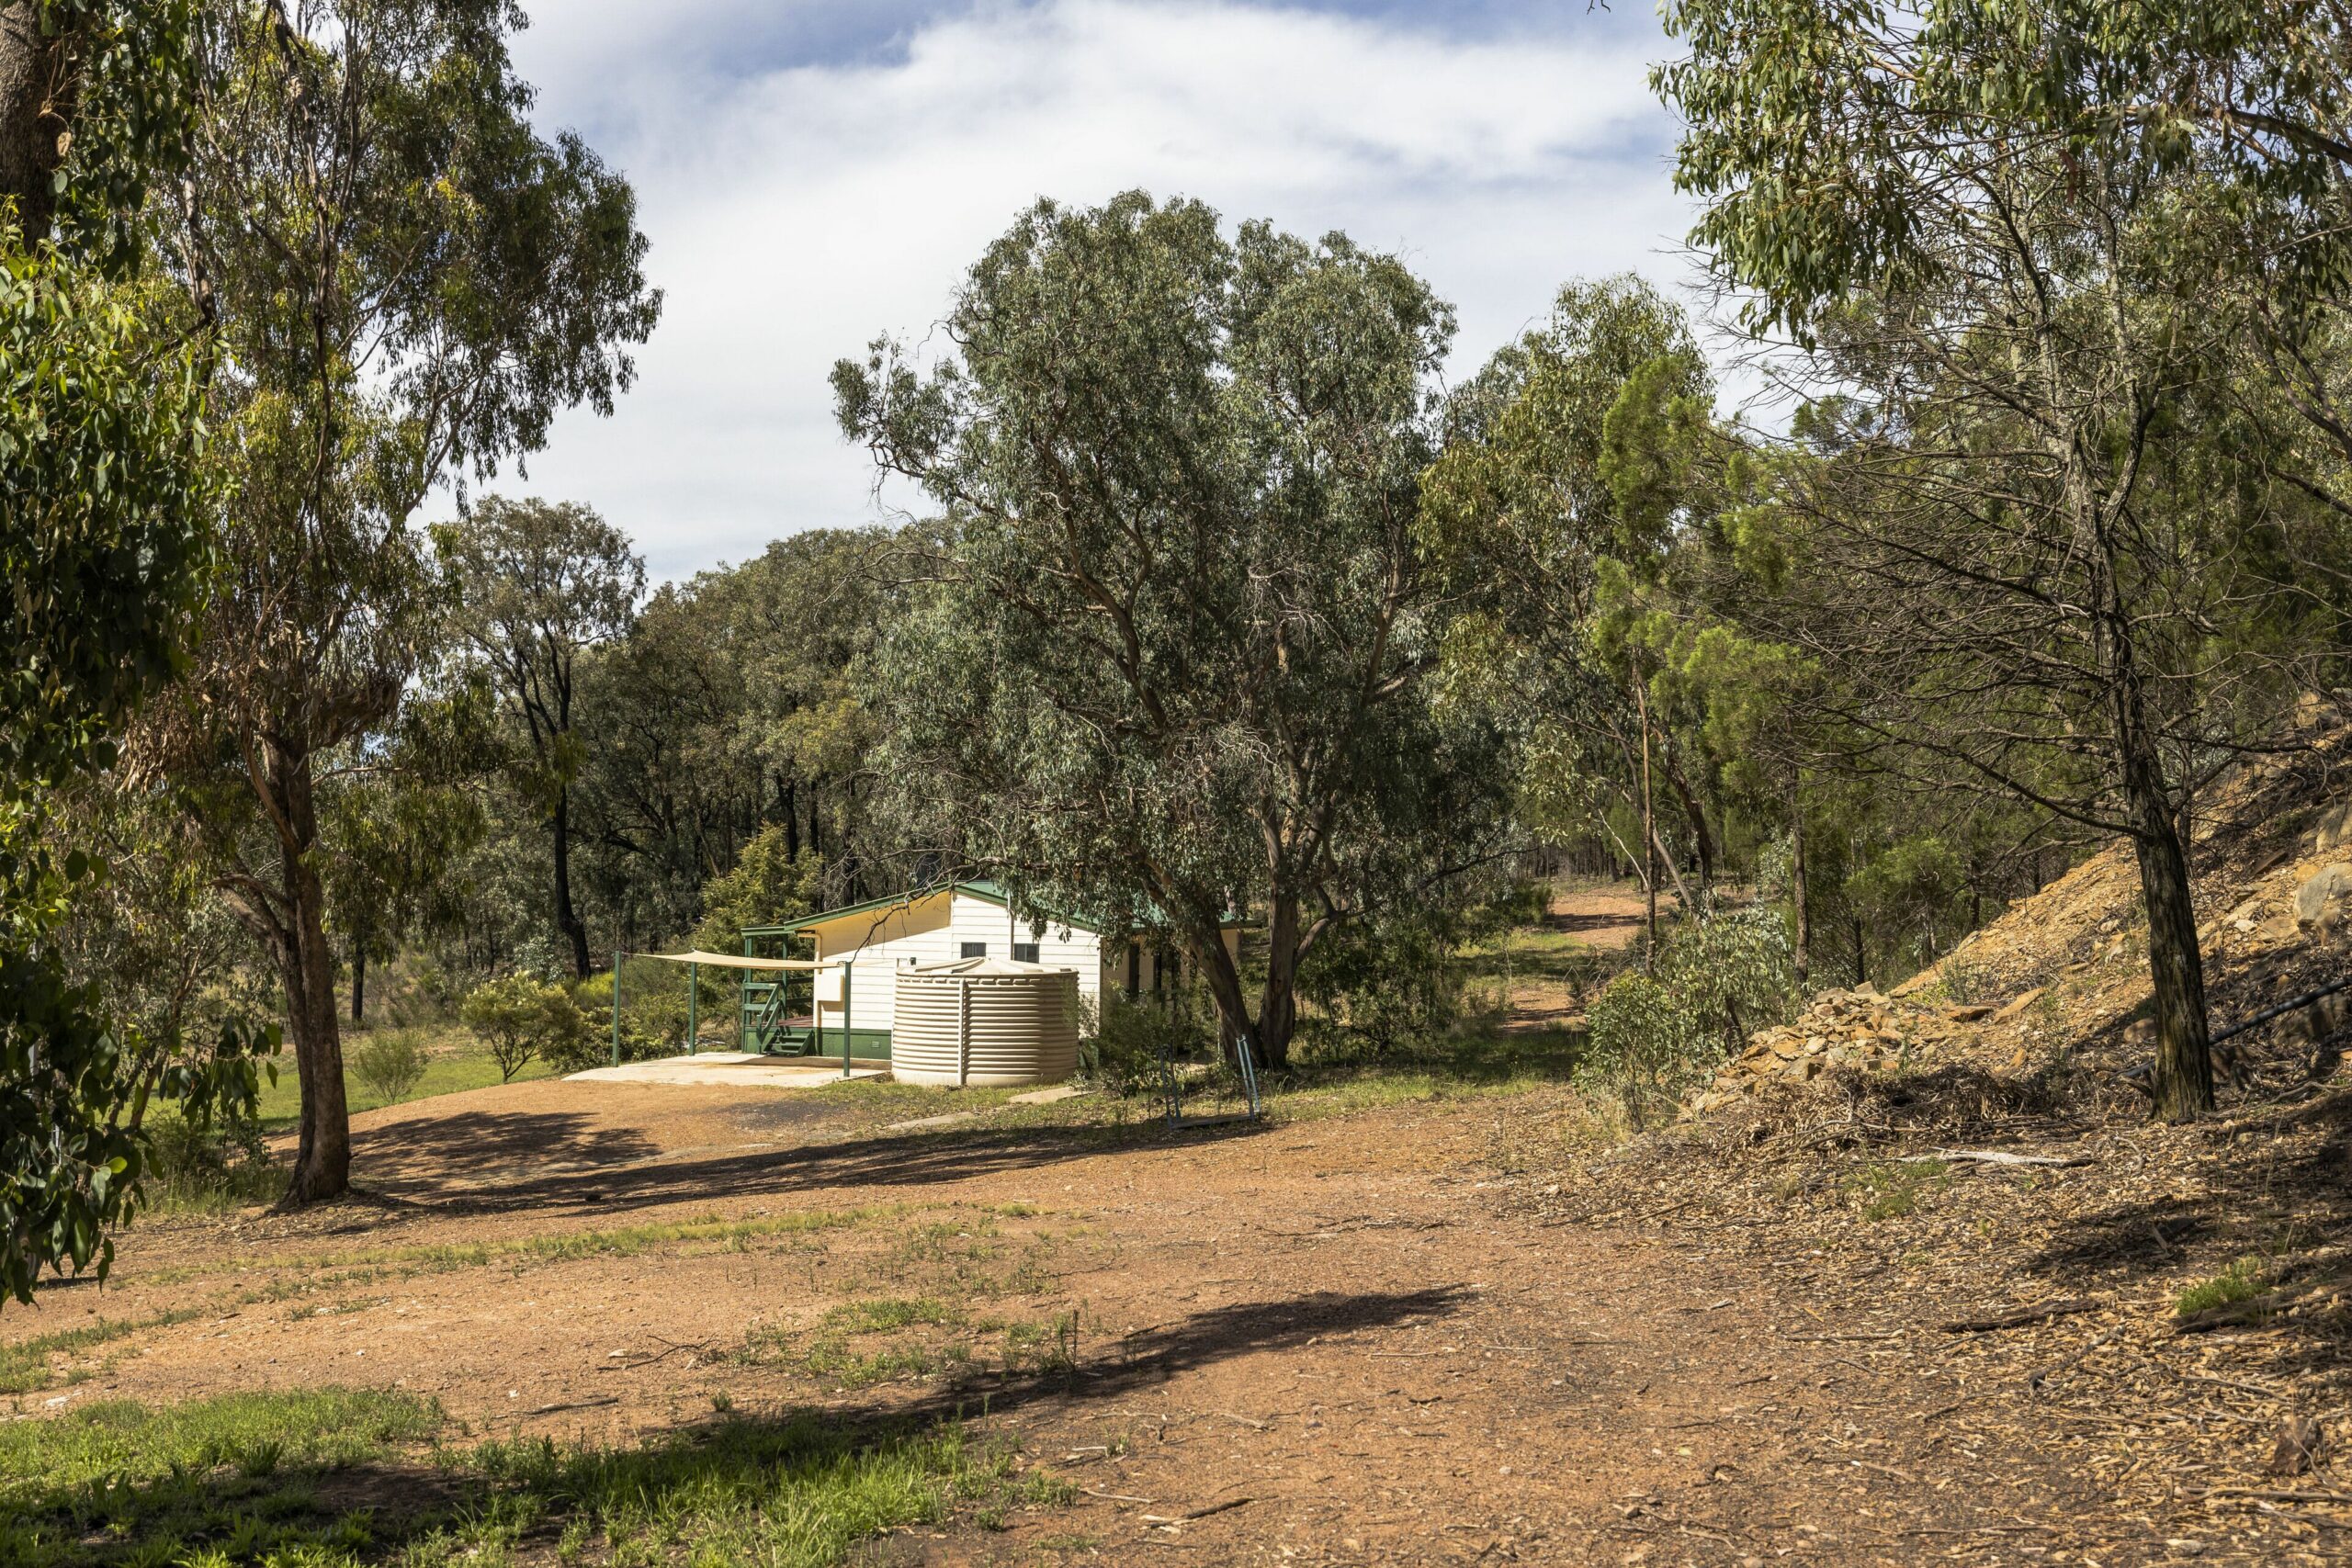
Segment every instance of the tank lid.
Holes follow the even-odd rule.
[[[1073,968],[994,958],[974,957],[912,966],[899,973],[922,976],[978,976],[983,977],[1074,975],[1078,972]]]

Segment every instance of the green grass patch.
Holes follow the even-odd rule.
[[[200,1314],[191,1308],[138,1319],[101,1319],[79,1326],[0,1345],[0,1394],[22,1394],[55,1386],[60,1375],[51,1363],[51,1357],[84,1350],[146,1331],[188,1321]],[[68,1382],[80,1381],[81,1372],[65,1376]]]
[[[741,1249],[755,1239],[847,1228],[898,1218],[910,1211],[907,1205],[880,1205],[844,1210],[809,1210],[743,1220],[712,1217],[477,1244],[439,1244],[273,1256],[221,1267],[243,1272],[286,1270],[309,1274],[312,1285],[348,1283],[386,1276],[443,1271],[505,1261],[559,1261],[588,1258],[631,1257],[668,1247],[714,1244],[720,1249]],[[166,1284],[222,1270],[191,1267],[141,1276],[142,1284]]]
[[[2177,1298],[2176,1309],[2178,1315],[2186,1317],[2203,1311],[2247,1300],[2264,1294],[2273,1282],[2267,1260],[2250,1254],[2235,1260],[2218,1274],[2184,1289]]]
[[[933,1297],[892,1297],[845,1303],[828,1311],[820,1326],[838,1333],[888,1333],[916,1325],[952,1325],[964,1322],[964,1314],[944,1302]]]
[[[962,1510],[984,1525],[1018,1507],[1059,1505],[1072,1495],[1065,1483],[1018,1470],[1010,1449],[973,1441],[956,1423],[863,1432],[808,1415],[761,1422],[729,1416],[639,1448],[563,1444],[539,1439],[451,1446],[448,1421],[434,1404],[396,1393],[330,1389],[290,1393],[243,1394],[153,1409],[125,1402],[94,1405],[68,1416],[0,1426],[0,1568],[353,1568],[390,1562],[408,1568],[481,1568],[522,1557],[636,1564],[758,1562],[786,1568],[828,1568],[884,1530],[946,1521]]]
[[[400,1103],[496,1086],[502,1082],[497,1065],[481,1043],[468,1032],[453,1030],[430,1042],[424,1074]],[[300,1073],[290,1051],[273,1058],[277,1069],[276,1083],[265,1082],[260,1098],[259,1119],[268,1132],[287,1131],[296,1125],[300,1104]],[[349,1111],[356,1114],[391,1103],[361,1080],[350,1068],[350,1059],[366,1032],[348,1032],[345,1036],[345,1089]],[[537,1059],[519,1070],[514,1081],[524,1082],[556,1076],[553,1067]]]
[[[1949,1165],[1939,1159],[1923,1159],[1897,1162],[1878,1162],[1863,1166],[1842,1179],[1841,1188],[1857,1201],[1862,1219],[1879,1221],[1908,1216],[1916,1212],[1922,1198],[1949,1185],[1951,1179]]]
[[[329,1389],[286,1394],[235,1395],[153,1410],[128,1402],[101,1403],[55,1418],[0,1426],[0,1568],[64,1568],[64,1564],[134,1567],[285,1562],[338,1568],[377,1554],[376,1519],[365,1512],[335,1517],[318,1506],[319,1476],[423,1443],[444,1425],[437,1407],[405,1395]]]
[[[935,1371],[966,1363],[968,1354],[934,1354],[920,1347],[888,1347],[870,1352],[854,1351],[842,1337],[820,1337],[811,1341],[801,1361],[811,1374],[830,1382],[841,1389],[854,1391],[888,1382],[928,1376]]]

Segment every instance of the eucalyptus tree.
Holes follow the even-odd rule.
[[[1453,400],[1452,440],[1427,474],[1418,525],[1420,544],[1457,585],[1464,611],[1453,620],[1445,648],[1448,690],[1508,712],[1521,734],[1525,794],[1556,829],[1596,824],[1607,834],[1612,801],[1640,823],[1636,845],[1617,848],[1642,873],[1655,945],[1658,873],[1673,875],[1686,908],[1693,905],[1654,808],[1661,792],[1673,798],[1705,883],[1718,860],[1716,834],[1672,729],[1651,712],[1658,664],[1638,638],[1600,636],[1605,603],[1639,595],[1668,566],[1675,534],[1667,508],[1624,502],[1612,471],[1611,416],[1634,388],[1650,402],[1711,419],[1709,375],[1680,310],[1631,275],[1564,287],[1547,325],[1503,350]]]
[[[521,794],[542,810],[550,837],[552,919],[569,946],[574,978],[585,978],[593,968],[586,926],[576,908],[572,886],[573,790],[581,761],[576,709],[582,655],[628,633],[645,585],[644,567],[625,536],[585,505],[489,496],[477,502],[467,518],[434,531],[440,558],[455,581],[458,634],[491,670],[503,706],[526,742],[511,773]]]
[[[1942,4],[1819,7],[1792,0],[1684,0],[1668,17],[1691,53],[1657,70],[1656,85],[1686,118],[1676,178],[1707,203],[1693,235],[1732,288],[1748,291],[1757,330],[1783,329],[1817,352],[1806,367],[1820,377],[1796,434],[1823,457],[1782,499],[1804,520],[1812,569],[1849,585],[1847,604],[1815,649],[1851,721],[1960,780],[2008,793],[2134,845],[2146,911],[2158,1036],[2153,1090],[2161,1114],[2190,1118],[2213,1103],[2204,990],[2182,827],[2196,765],[2259,731],[2280,688],[2246,625],[2273,602],[2264,559],[2288,519],[2263,495],[2208,482],[2227,452],[2189,453],[2195,413],[2242,371],[2248,233],[2283,216],[2252,182],[2232,183],[2182,154],[2178,116],[2074,109],[2042,88],[2075,71],[2117,9]],[[2164,69],[2143,58],[2144,85],[2164,85]]]
[[[885,731],[876,778],[946,865],[969,864],[1005,877],[1032,915],[1079,908],[1115,927],[1166,929],[1213,996],[1224,1025],[1281,1064],[1294,1034],[1298,963],[1326,933],[1459,868],[1465,842],[1498,832],[1494,771],[1482,734],[1440,724],[1423,690],[1448,607],[1414,547],[1419,474],[1436,450],[1431,382],[1453,328],[1452,311],[1400,263],[1334,235],[1312,243],[1251,221],[1228,239],[1205,206],[1127,193],[1095,209],[1037,204],[986,251],[961,287],[943,335],[955,347],[928,372],[888,339],[833,372],[841,426],[942,509],[944,544],[921,563],[926,586],[883,638],[872,681]],[[1267,971],[1253,1007],[1219,930],[1236,910],[1263,919]]]
[[[648,335],[660,302],[644,282],[631,189],[573,135],[543,140],[528,123],[531,92],[510,70],[506,38],[520,17],[505,0],[343,0],[234,10],[209,31],[186,265],[211,281],[220,312],[223,570],[193,670],[159,742],[174,754],[221,860],[220,885],[276,967],[301,1080],[300,1138],[288,1201],[332,1198],[348,1186],[349,1142],[328,917],[322,788],[332,789],[388,724],[441,630],[426,591],[434,568],[411,517],[436,486],[541,446],[557,411],[580,402],[605,412],[634,373],[625,346]]]
[[[254,1078],[232,1037],[212,1075],[154,1043],[89,971],[74,968],[68,911],[92,904],[107,840],[61,804],[112,768],[132,712],[177,666],[200,588],[209,546],[202,454],[200,316],[151,265],[142,213],[150,186],[167,186],[183,164],[195,74],[196,15],[192,5],[25,0],[0,6],[0,625],[9,654],[0,664],[0,1291],[25,1301],[42,1268],[107,1268],[107,1230],[134,1207],[143,1150],[140,1116],[152,1090],[171,1089],[199,1116],[218,1095],[251,1097]]]

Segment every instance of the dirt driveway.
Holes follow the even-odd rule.
[[[0,1323],[8,1339],[106,1317],[179,1318],[118,1347],[63,1402],[119,1395],[155,1402],[254,1386],[392,1385],[432,1394],[474,1434],[532,1432],[622,1441],[677,1424],[814,1405],[849,1421],[957,1411],[1080,1488],[1074,1504],[896,1545],[892,1562],[1190,1562],[1668,1563],[2162,1561],[2197,1544],[2077,1557],[2057,1549],[2101,1501],[2041,1451],[1971,1451],[1941,1419],[1975,1392],[1910,1376],[1879,1324],[1823,1319],[1768,1266],[1705,1245],[1512,1215],[1483,1164],[1512,1100],[1383,1108],[1320,1121],[1166,1134],[1150,1127],[881,1134],[858,1126],[852,1098],[546,1081],[442,1098],[361,1118],[357,1165],[373,1196],[297,1217],[147,1224],[126,1236],[113,1286],[61,1290]]]

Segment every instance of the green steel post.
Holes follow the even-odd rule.
[[[612,1034],[612,1065],[616,1067],[621,1063],[620,1026],[622,952],[616,950],[614,956],[611,1029]]]
[[[845,1079],[851,1076],[852,1043],[854,1039],[852,999],[854,961],[845,960],[842,966],[843,981],[843,1040],[842,1075]]]
[[[688,1042],[690,1057],[697,1054],[698,1035],[697,1004],[698,1000],[698,965],[690,963],[688,966],[689,976],[689,987]]]

